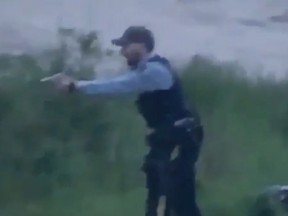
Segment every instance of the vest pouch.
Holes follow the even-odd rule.
[[[173,127],[169,127],[171,128],[164,128],[153,130],[155,131],[146,136],[146,143],[149,147],[154,148],[160,149],[164,152],[168,151],[169,152],[172,147],[173,149]]]

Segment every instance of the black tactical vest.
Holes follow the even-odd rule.
[[[198,113],[193,110],[188,110],[184,98],[180,81],[176,73],[172,69],[168,60],[157,55],[148,60],[148,62],[159,62],[169,69],[169,70],[173,76],[173,84],[170,89],[166,90],[157,90],[149,92],[145,92],[139,95],[136,104],[139,112],[145,120],[148,127],[153,128],[157,128],[168,124],[172,124],[176,121],[183,118],[188,117],[194,117],[196,121],[200,123],[200,119]]]

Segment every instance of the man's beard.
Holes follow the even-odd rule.
[[[140,61],[139,59],[128,59],[127,61],[127,65],[132,68],[137,67],[137,66]]]
[[[134,60],[127,60],[127,64],[128,66],[134,68],[135,66],[136,68],[139,62],[139,60],[132,59]]]

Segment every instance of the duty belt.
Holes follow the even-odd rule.
[[[183,118],[175,121],[172,126],[178,128],[190,128],[189,126],[193,125],[194,124],[195,126],[195,119],[190,117],[185,117],[187,118]],[[150,135],[156,132],[157,130],[157,128],[148,128],[147,131],[146,135]],[[193,128],[189,129],[187,130],[193,130],[191,129]]]

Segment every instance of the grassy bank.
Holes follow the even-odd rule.
[[[143,141],[144,127],[142,120],[137,114],[130,99],[120,100],[100,99],[75,95],[68,96],[54,94],[49,88],[39,83],[39,78],[47,74],[31,56],[0,56],[0,70],[3,74],[0,83],[0,149],[0,216],[9,216],[37,216],[72,216],[76,215],[87,216],[93,215],[106,216],[143,215],[145,194],[143,174],[139,171],[146,148]],[[228,65],[222,65],[200,58],[195,58],[185,69],[182,77],[190,103],[195,103],[202,116],[206,131],[205,143],[198,167],[198,178],[199,200],[205,216],[246,215],[251,213],[248,208],[259,191],[271,184],[285,184],[288,180],[288,175],[286,171],[288,128],[288,117],[287,81],[279,83],[263,79],[251,81],[236,73],[237,69]],[[51,68],[58,66],[54,62]]]

